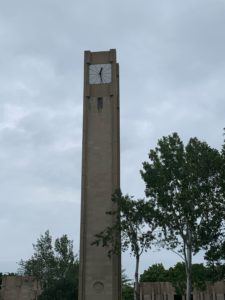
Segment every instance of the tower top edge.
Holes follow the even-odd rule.
[[[113,48],[111,49],[110,49],[107,51],[108,50],[104,51],[95,51],[85,50],[84,53],[88,53],[99,54],[97,53],[101,54],[104,53],[115,52],[116,54],[116,50],[117,49]]]
[[[104,51],[92,52],[88,50],[87,49],[84,53],[85,60],[85,63],[103,63],[112,62],[116,62],[117,58],[116,57],[116,49],[111,49],[108,51]]]

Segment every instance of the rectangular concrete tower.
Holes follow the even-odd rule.
[[[80,265],[79,288],[79,300],[121,300],[121,266],[120,255],[114,255],[109,259],[106,248],[90,245],[95,239],[95,234],[99,233],[105,228],[114,224],[116,216],[106,215],[106,212],[115,209],[111,200],[112,194],[120,185],[120,158],[119,135],[119,66],[116,60],[116,50],[113,49],[109,51],[99,52],[85,51],[84,66],[83,133],[82,174],[81,224],[80,247]]]

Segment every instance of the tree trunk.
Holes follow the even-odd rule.
[[[187,248],[186,265],[186,275],[187,279],[186,286],[186,300],[191,300],[192,288],[192,241],[191,232],[189,229],[188,233]]]
[[[136,261],[135,276],[134,292],[134,300],[140,300],[140,296],[139,283],[139,260],[140,258],[138,254],[136,257]]]

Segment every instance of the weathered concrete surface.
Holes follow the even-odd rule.
[[[40,283],[32,277],[28,276],[4,276],[3,279],[1,288],[0,293],[0,299],[3,300],[36,300],[38,295],[40,295],[42,291]]]
[[[176,295],[175,289],[174,288],[170,282],[145,282],[140,284],[140,293],[141,295],[140,300],[174,300],[174,296]],[[193,292],[193,300],[224,300],[225,298],[225,283],[224,281],[220,281],[213,284],[209,283],[207,283],[207,287],[205,291],[199,291],[195,289]],[[182,300],[185,300],[185,297],[183,295]]]
[[[95,235],[115,222],[115,216],[106,215],[106,211],[113,211],[113,203],[111,200],[112,193],[120,186],[119,128],[119,72],[115,50],[101,52],[94,52],[86,51],[84,65],[84,99],[83,134],[82,171],[81,231],[80,246],[80,264],[79,287],[79,300],[120,300],[121,286],[120,280],[121,276],[121,270],[120,255],[114,255],[110,260],[107,254],[107,249],[90,245],[96,239]],[[105,84],[90,84],[89,79],[89,66],[93,64],[111,64],[112,76],[112,82]]]

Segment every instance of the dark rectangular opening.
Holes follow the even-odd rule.
[[[102,97],[98,97],[97,100],[97,107],[98,111],[102,110],[103,108],[103,98]]]
[[[179,295],[175,294],[174,296],[174,300],[182,300],[182,295]]]

